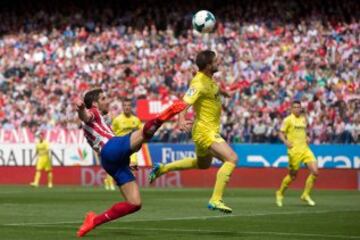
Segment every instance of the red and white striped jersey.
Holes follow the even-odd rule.
[[[106,119],[106,116],[102,116],[99,110],[95,107],[88,109],[92,116],[91,119],[87,122],[83,124],[84,134],[89,144],[95,151],[100,152],[102,148],[107,142],[110,139],[115,136],[111,128],[111,121],[110,119]]]

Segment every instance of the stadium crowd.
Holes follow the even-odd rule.
[[[279,142],[277,135],[283,117],[288,113],[292,99],[301,100],[309,122],[309,131],[312,143],[360,143],[360,5],[356,0],[344,1],[338,0],[324,1],[294,0],[283,2],[279,0],[271,1],[254,0],[250,1],[191,1],[190,5],[179,1],[134,1],[125,7],[123,1],[88,1],[85,7],[69,1],[53,2],[42,1],[38,2],[25,1],[16,8],[11,6],[0,11],[0,120],[2,128],[28,127],[45,129],[62,127],[69,128],[78,128],[79,124],[71,103],[73,98],[91,87],[98,86],[108,90],[109,97],[114,100],[111,105],[112,115],[121,110],[120,103],[122,97],[131,97],[135,103],[140,98],[170,100],[182,96],[196,69],[193,60],[199,50],[207,48],[215,49],[221,59],[220,70],[215,77],[225,89],[238,89],[232,99],[224,99],[224,111],[222,117],[223,136],[231,142]],[[191,17],[203,5],[216,15],[218,22],[216,31],[209,35],[200,35],[191,30]],[[174,124],[167,124],[154,141],[188,141],[188,136],[177,129],[172,130]]]

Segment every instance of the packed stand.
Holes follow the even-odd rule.
[[[227,141],[248,143],[257,142],[279,143],[277,135],[283,118],[288,113],[292,99],[301,100],[309,122],[309,132],[313,143],[360,143],[360,8],[357,1],[286,1],[219,1],[208,2],[198,1],[187,4],[180,2],[150,1],[135,1],[125,7],[121,1],[111,1],[103,3],[92,1],[86,3],[87,7],[66,1],[53,3],[24,1],[19,7],[2,10],[0,16],[0,117],[2,128],[9,129],[23,127],[50,129],[61,127],[78,129],[79,123],[71,102],[74,97],[92,87],[97,86],[108,90],[108,95],[112,100],[111,115],[121,111],[121,97],[132,97],[134,104],[138,98],[170,100],[182,96],[196,69],[193,59],[199,51],[206,48],[215,49],[221,59],[220,71],[214,77],[226,88],[238,90],[232,99],[224,99],[224,111],[222,117],[222,132]],[[198,10],[198,6],[205,6],[217,16],[218,24],[216,32],[210,35],[200,35],[191,30],[191,15]],[[171,124],[167,124],[154,141],[187,142],[189,137]]]

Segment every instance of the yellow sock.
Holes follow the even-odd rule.
[[[211,199],[211,201],[217,201],[221,200],[226,186],[229,180],[232,173],[236,166],[233,163],[229,162],[225,162],[219,170],[218,169],[215,186],[213,192]]]
[[[130,163],[133,165],[138,165],[138,162],[137,153],[133,153],[130,157]]]
[[[104,179],[104,183],[105,189],[108,189],[109,188],[109,184],[108,177],[107,175]]]
[[[289,185],[292,181],[292,179],[290,175],[288,174],[282,181],[281,185],[278,191],[282,194],[284,194],[285,190],[287,189]]]
[[[312,189],[316,180],[316,176],[312,174],[310,174],[307,179],[305,184],[304,193],[303,191],[303,196],[309,196]]]
[[[39,183],[41,176],[41,171],[36,171],[34,179],[34,183],[35,185],[39,185]]]
[[[114,181],[110,175],[108,178],[108,182],[110,189],[113,189],[115,186]]]
[[[49,171],[48,174],[48,185],[52,185],[53,183],[53,175],[51,171]]]
[[[181,170],[189,169],[193,169],[197,168],[197,159],[195,158],[184,158],[168,164],[167,164],[160,168],[160,173],[162,174],[166,173],[170,171]]]

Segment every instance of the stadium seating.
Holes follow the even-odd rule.
[[[120,99],[125,96],[133,97],[134,103],[138,98],[159,99],[170,99],[182,96],[196,69],[193,60],[198,51],[205,48],[215,49],[221,59],[221,68],[215,79],[226,87],[240,89],[232,99],[225,99],[222,120],[224,137],[231,142],[279,142],[277,135],[282,119],[288,112],[291,101],[295,99],[302,101],[309,120],[312,143],[360,143],[360,84],[359,49],[360,21],[354,15],[360,11],[357,1],[331,1],[331,7],[324,1],[293,1],[289,4],[279,4],[280,1],[267,1],[255,0],[229,4],[225,1],[215,1],[207,4],[209,9],[215,8],[219,21],[216,32],[210,38],[206,35],[200,36],[191,30],[191,7],[178,1],[170,8],[168,1],[157,1],[157,9],[147,9],[136,1],[132,3],[133,12],[121,10],[121,1],[111,1],[107,3],[88,3],[93,5],[100,4],[97,11],[89,11],[85,8],[66,1],[52,11],[51,4],[44,1],[38,3],[27,1],[20,7],[0,10],[0,120],[2,128],[8,129],[26,127],[35,129],[64,128],[74,129],[80,127],[71,104],[73,97],[96,85],[109,90],[109,97],[113,98],[112,115],[121,111]],[[190,138],[177,130],[169,135],[173,126],[167,125],[154,141],[186,141]]]

